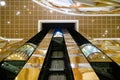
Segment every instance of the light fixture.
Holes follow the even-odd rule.
[[[120,5],[119,7],[119,2],[115,0],[113,1],[106,1],[102,2],[99,0],[31,0],[41,6],[45,7],[53,11],[55,11],[65,14],[70,15],[83,16],[81,15],[86,16],[92,16],[90,15],[95,16],[107,16],[105,15],[109,16],[107,15],[112,16],[120,16],[119,14],[120,10],[119,11]],[[107,4],[110,2],[112,4]],[[118,7],[115,7],[116,6]]]
[[[53,13],[53,10],[50,10],[50,13]]]
[[[8,21],[7,20],[7,24],[10,24],[12,22]]]
[[[16,16],[20,15],[20,11],[17,11],[16,14]]]
[[[0,6],[5,6],[6,4],[6,2],[4,1],[0,1]]]
[[[0,49],[0,53],[2,50],[3,49]]]
[[[105,33],[108,33],[108,30],[106,28]]]
[[[105,37],[104,33],[102,36]]]
[[[117,26],[117,29],[120,29],[120,26]]]
[[[22,7],[26,8],[28,6],[25,5]]]

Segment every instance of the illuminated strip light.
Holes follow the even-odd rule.
[[[95,6],[96,3],[92,0],[75,0],[78,4],[79,2],[82,3],[87,4],[85,5]]]
[[[71,0],[67,0],[71,3],[73,3],[73,1]]]
[[[58,5],[62,7],[63,6],[69,7],[70,5],[72,5],[72,1],[71,0],[48,0],[48,1],[44,1],[45,4],[46,4],[46,2],[48,2],[49,5],[49,2],[52,3],[54,5],[58,6]],[[43,1],[42,2],[43,2]]]
[[[56,11],[64,14],[76,16],[120,16],[120,14],[88,14],[80,13],[82,14],[67,12],[69,11],[62,11],[55,8],[53,8],[49,6],[45,5],[40,2],[36,0],[31,0],[41,6],[45,7],[54,11]]]
[[[45,7],[54,11],[55,11],[66,14],[73,15],[75,14],[73,13],[68,13],[67,11],[65,12],[51,7],[43,4],[36,0],[34,0],[32,1],[40,5],[41,6]]]
[[[109,11],[115,8],[112,6],[107,6],[105,7],[99,7],[95,8],[97,7],[93,7],[91,8],[87,7],[77,8],[81,11],[85,11],[83,12],[90,11]]]
[[[0,36],[0,39],[9,41],[14,40],[19,40],[17,41],[22,40],[24,39],[22,38],[5,38]]]
[[[120,40],[120,38],[93,38],[93,40]]]
[[[44,58],[45,56],[46,55],[37,54],[33,54],[32,57],[39,57],[40,59],[40,57]]]
[[[91,68],[90,64],[88,63],[80,63],[74,64],[76,63],[71,63],[71,67],[74,68],[80,68],[78,67],[83,68]]]

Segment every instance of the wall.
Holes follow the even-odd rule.
[[[0,23],[1,21],[0,26],[1,34],[0,34],[2,37],[13,38],[29,38],[33,36],[33,35],[37,33],[38,21],[39,20],[59,20],[79,20],[79,28],[80,33],[85,34],[83,35],[90,36],[92,38],[99,38],[104,37],[111,38],[119,38],[120,36],[120,16],[86,16],[71,16],[59,13],[58,13],[54,11],[53,12],[45,8],[41,7],[35,3],[32,2],[32,0],[6,0],[6,6],[2,7],[0,7],[0,11],[1,13],[0,18],[1,16]]]
[[[0,8],[0,36],[1,34],[1,6]]]

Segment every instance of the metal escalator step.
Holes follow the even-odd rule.
[[[63,58],[64,54],[63,55],[63,51],[54,51],[52,54],[52,58]]]
[[[66,80],[66,76],[63,74],[51,74],[48,78],[48,80]]]
[[[51,63],[50,69],[48,70],[55,71],[63,71],[65,68],[64,61],[62,60],[52,60]]]

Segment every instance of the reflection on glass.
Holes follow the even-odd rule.
[[[54,35],[54,37],[63,37],[63,35],[61,31],[56,31]]]
[[[33,52],[36,47],[34,44],[28,43],[24,45],[19,48],[12,54],[8,57],[7,56],[6,60],[25,60],[29,58],[29,57]]]
[[[100,50],[99,50],[95,47],[89,44],[83,48],[82,49],[82,50],[86,57],[87,57],[91,54],[98,53],[100,53]]]
[[[104,54],[102,53],[104,52],[102,52],[94,46],[91,44],[86,44],[82,46],[81,50],[88,59],[88,60],[95,61],[112,61]]]

